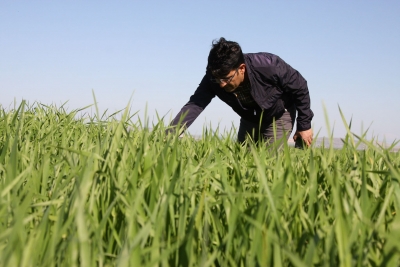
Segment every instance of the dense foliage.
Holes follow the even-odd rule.
[[[367,143],[367,149],[360,150],[353,136],[349,134],[342,149],[325,148],[295,149],[284,144],[281,148],[249,143],[245,146],[237,145],[233,134],[227,133],[222,137],[205,131],[201,140],[186,136],[182,138],[172,134],[166,136],[163,122],[150,126],[125,112],[120,118],[78,115],[78,111],[67,112],[63,107],[21,104],[17,110],[1,110],[0,119],[0,266],[313,266],[400,266],[400,170],[400,153]]]

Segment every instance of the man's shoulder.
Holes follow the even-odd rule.
[[[257,52],[255,53],[243,53],[244,57],[247,58],[253,59],[256,58],[273,58],[278,57],[278,56],[272,53],[266,52]]]
[[[264,67],[267,65],[273,65],[279,57],[276,55],[271,53],[265,52],[258,52],[256,53],[244,53],[244,56],[246,63],[250,64],[254,67]]]

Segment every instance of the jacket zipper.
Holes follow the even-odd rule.
[[[233,93],[235,96],[239,104],[244,110],[249,110],[243,106],[240,101],[236,93]],[[254,109],[254,116],[256,116],[256,109]]]

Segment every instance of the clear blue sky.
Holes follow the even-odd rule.
[[[353,118],[353,131],[358,134],[370,126],[370,133],[389,140],[400,139],[400,1],[210,1],[36,1],[20,1],[2,0],[0,4],[0,104],[5,108],[13,107],[14,98],[19,103],[23,99],[58,105],[67,101],[70,110],[94,103],[91,90],[94,90],[100,109],[112,112],[126,107],[132,95],[131,109],[143,114],[146,104],[151,120],[155,117],[156,111],[170,120],[188,100],[198,85],[205,72],[207,56],[213,40],[222,36],[229,40],[237,41],[245,52],[270,52],[278,55],[303,75],[308,82],[314,114],[313,127],[315,132],[321,131],[320,136],[328,135],[322,104],[325,104],[336,138],[346,134],[338,110],[339,105],[348,119]],[[199,134],[205,124],[228,129],[233,125],[238,126],[239,119],[233,111],[216,97],[190,128],[190,133]]]

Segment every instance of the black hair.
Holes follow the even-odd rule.
[[[242,51],[240,46],[237,42],[229,41],[222,37],[218,40],[214,40],[208,58],[207,72],[209,72],[212,76],[217,77],[223,77],[227,75],[231,71],[239,67],[243,62],[244,64],[244,59]]]

